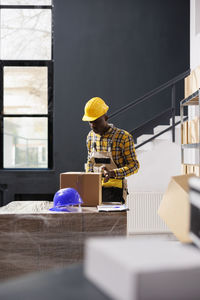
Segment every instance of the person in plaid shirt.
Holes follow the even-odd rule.
[[[86,167],[86,172],[102,172],[103,177],[102,184],[102,194],[103,202],[120,202],[124,203],[126,200],[127,190],[125,177],[137,173],[139,168],[139,163],[136,156],[133,138],[127,131],[117,128],[112,124],[108,124],[108,119],[107,112],[109,108],[104,101],[104,100],[98,97],[94,97],[85,104],[85,113],[82,119],[84,121],[88,121],[90,125],[91,129],[87,137],[87,141],[88,157]]]

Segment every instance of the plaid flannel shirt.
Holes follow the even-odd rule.
[[[115,178],[120,179],[138,172],[139,167],[139,163],[136,156],[134,144],[132,136],[127,131],[117,128],[112,125],[105,134],[101,136],[97,134],[95,134],[96,151],[108,151],[108,143],[112,141],[113,136],[115,135],[112,146],[112,156],[115,163],[117,167],[114,171],[115,173]],[[93,139],[94,133],[91,129],[87,137],[88,158],[86,166],[86,172],[93,172],[93,165],[90,159],[93,148]]]

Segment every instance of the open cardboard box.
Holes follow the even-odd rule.
[[[189,190],[188,179],[195,176],[193,173],[189,175],[185,175],[177,176],[172,177],[167,189],[163,197],[158,211],[158,215],[162,218],[169,228],[180,241],[188,243],[192,241],[189,236],[190,212],[189,196],[188,194]]]
[[[67,172],[65,173],[61,173],[60,176],[60,189],[70,187],[76,189],[80,195],[83,201],[83,205],[81,206],[85,206],[94,207],[101,204],[102,202],[102,192],[101,177],[101,173],[96,173],[74,172]]]

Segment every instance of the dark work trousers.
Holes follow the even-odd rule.
[[[121,202],[123,205],[125,201],[124,202],[123,195],[123,189],[115,187],[106,188],[102,187],[102,202]]]

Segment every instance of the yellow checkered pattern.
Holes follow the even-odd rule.
[[[102,136],[95,134],[96,151],[108,151],[109,142],[112,142],[112,156],[115,163],[117,167],[114,171],[115,173],[115,178],[120,179],[138,172],[139,167],[139,163],[136,156],[134,144],[132,136],[127,131],[117,128],[113,126],[109,128],[107,132]],[[90,131],[87,137],[88,160],[86,166],[86,172],[93,172],[93,165],[90,160],[91,155],[93,148],[93,140],[94,132]],[[112,141],[113,138],[113,142]]]

